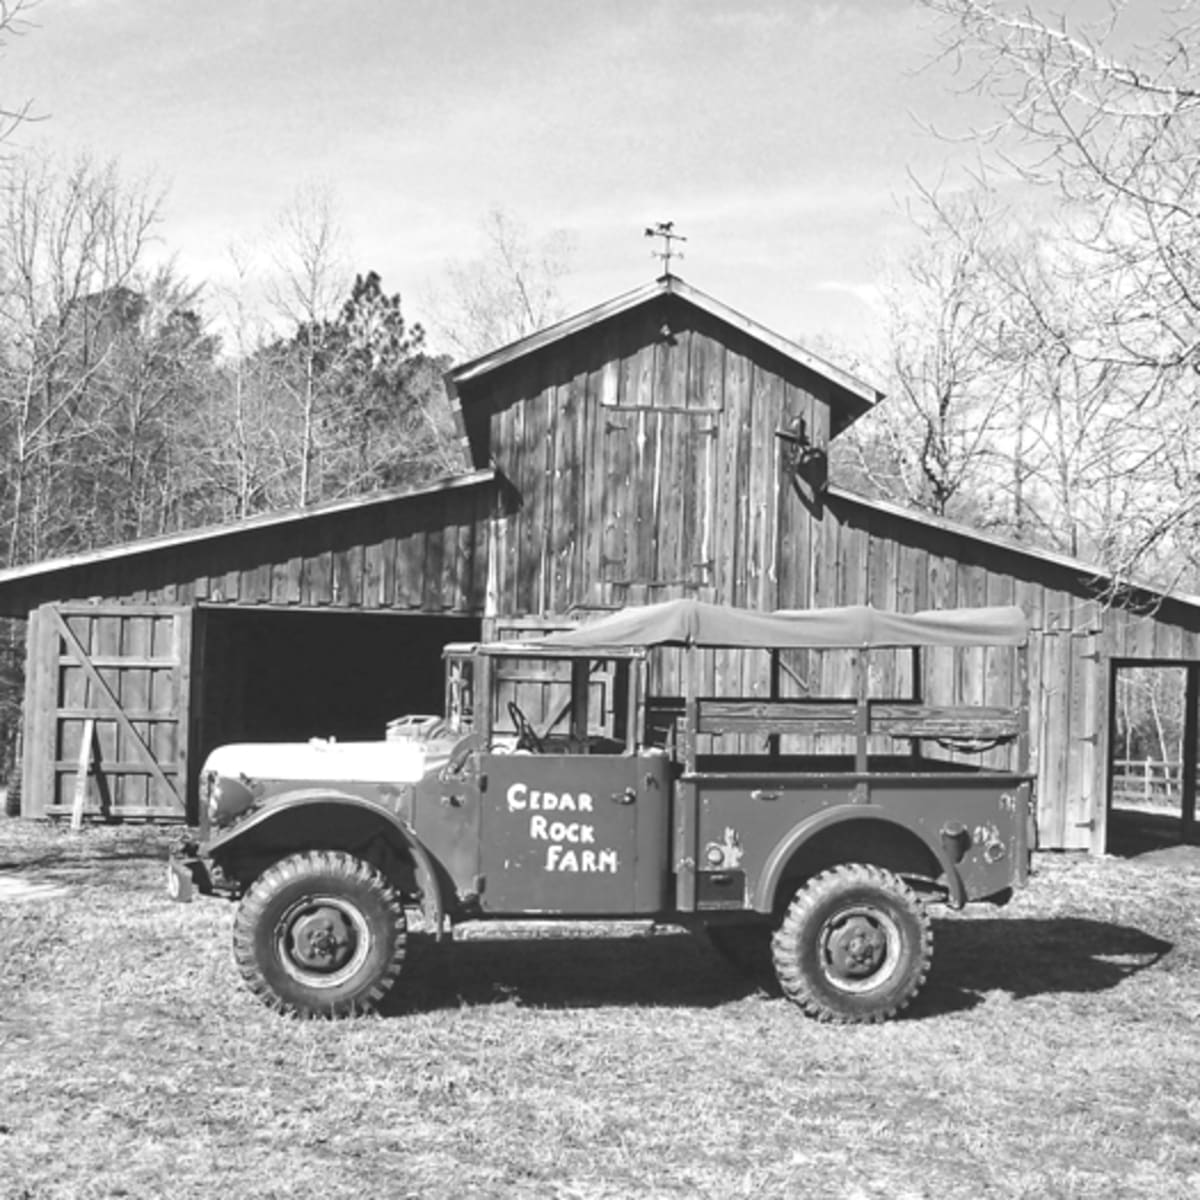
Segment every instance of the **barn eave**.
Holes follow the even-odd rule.
[[[408,501],[417,502],[494,483],[496,476],[492,469],[483,469],[444,478],[418,487],[390,489],[290,510],[265,513],[233,522],[140,539],[40,561],[0,571],[0,616],[25,616],[32,588],[43,594],[54,589],[57,579],[78,578],[89,569],[186,549],[276,531],[283,532],[305,523],[349,515]],[[78,598],[79,591],[72,587],[62,598]]]
[[[1186,612],[1191,621],[1200,621],[1200,596],[1164,589],[1148,582],[1123,578],[1096,564],[1054,551],[1024,544],[1003,536],[990,534],[949,519],[913,510],[892,502],[871,498],[832,485],[827,488],[826,498],[834,506],[847,505],[878,514],[889,520],[935,532],[957,544],[960,551],[972,552],[982,561],[995,561],[997,555],[1007,558],[1010,564],[1025,563],[1030,571],[1044,577],[1049,568],[1074,590],[1107,602],[1116,602],[1135,611],[1139,609],[1149,611],[1175,607],[1178,613]]]

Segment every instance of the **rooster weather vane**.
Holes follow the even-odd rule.
[[[682,251],[673,249],[672,242],[685,242],[689,240],[684,236],[673,232],[674,221],[658,222],[653,226],[646,228],[644,236],[661,238],[663,242],[663,250],[652,250],[651,255],[656,258],[661,259],[663,263],[663,275],[670,275],[671,261],[673,257],[681,259],[684,257]]]

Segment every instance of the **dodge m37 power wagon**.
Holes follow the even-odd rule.
[[[904,616],[857,608],[759,614],[685,600],[617,612],[574,630],[529,641],[448,647],[445,714],[400,718],[378,742],[230,745],[215,749],[201,770],[202,836],[177,848],[168,871],[173,896],[188,900],[195,891],[238,901],[233,954],[250,988],[268,1003],[295,1014],[339,1016],[372,1010],[403,977],[409,915],[440,939],[467,920],[645,919],[703,929],[727,958],[770,966],[785,996],[818,1019],[861,1023],[889,1018],[910,1003],[926,977],[933,954],[929,904],[1004,903],[1027,878],[1032,836],[1023,616],[1015,607],[940,611]],[[972,653],[999,662],[1016,702],[989,706],[926,702],[926,684],[963,674],[958,657]],[[809,695],[804,684],[812,677],[841,682],[840,694]],[[985,769],[979,757],[990,750],[1009,765]],[[748,697],[719,681],[752,679]],[[881,682],[904,694],[877,696]]]

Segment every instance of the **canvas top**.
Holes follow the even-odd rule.
[[[540,648],[612,649],[669,645],[735,648],[851,648],[923,646],[1023,645],[1029,636],[1026,618],[1020,607],[1004,606],[933,610],[910,614],[885,612],[866,605],[764,613],[687,599],[677,599],[649,605],[627,607],[572,631],[550,635],[532,644]]]

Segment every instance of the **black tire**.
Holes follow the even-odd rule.
[[[403,966],[406,948],[406,918],[399,896],[376,867],[339,851],[309,851],[284,858],[267,869],[252,885],[241,901],[234,923],[234,955],[242,975],[253,992],[267,1004],[283,1012],[304,1016],[343,1017],[373,1011],[391,989]]]
[[[921,900],[899,877],[878,867],[849,863],[821,873],[798,890],[771,941],[776,975],[784,995],[818,1020],[851,1023],[878,1023],[897,1014],[916,996],[927,975],[932,957],[932,927]]]
[[[714,923],[706,926],[705,931],[710,943],[720,956],[746,978],[759,982],[771,981],[773,977],[771,943],[771,927],[765,923]]]

